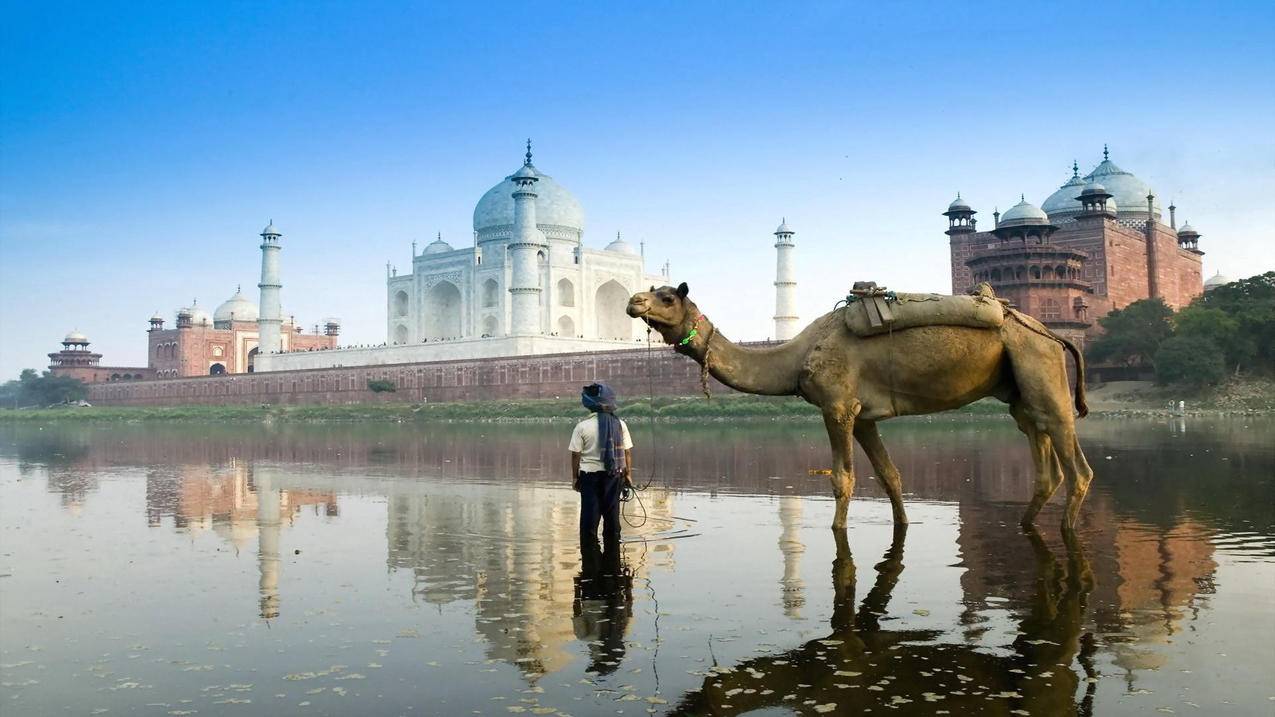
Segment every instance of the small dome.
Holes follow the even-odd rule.
[[[257,321],[259,314],[258,306],[242,294],[241,289],[237,289],[235,294],[217,307],[213,315],[214,324],[233,321]]]
[[[184,315],[188,317],[191,325],[207,325],[211,326],[213,323],[212,317],[202,308],[198,306],[196,300],[190,307],[186,307],[179,309],[177,314],[179,319]]]
[[[784,234],[791,234],[795,233],[789,226],[786,222],[786,218],[784,218],[774,233],[777,235]]]
[[[618,232],[615,240],[614,240],[605,247],[605,250],[618,253],[632,255],[636,255],[637,253],[627,242],[623,241]]]
[[[272,235],[281,236],[281,232],[278,231],[273,224],[273,221],[271,220],[261,233],[263,236],[268,235]]]
[[[1216,288],[1223,285],[1231,283],[1231,279],[1218,272],[1215,275],[1204,282],[1203,286],[1206,291]]]
[[[164,320],[163,316],[157,311],[150,317],[150,321],[155,322],[163,322]]]
[[[947,212],[969,211],[972,209],[967,202],[960,197],[959,192],[957,197],[950,203]]]
[[[422,255],[437,254],[454,251],[454,248],[446,242],[440,237],[426,246],[422,252]]]
[[[87,336],[77,330],[74,330],[65,336],[63,343],[70,344],[83,344],[87,345],[89,342]]]
[[[539,178],[538,174],[532,165],[523,164],[511,177],[513,179],[524,179],[529,178],[538,180]]]
[[[1000,217],[999,228],[1028,225],[1049,225],[1049,218],[1043,210],[1027,202],[1024,199],[1009,209]]]
[[[1189,235],[1192,236],[1199,236],[1199,232],[1192,227],[1189,222],[1183,224],[1183,225],[1177,232],[1179,236]]]

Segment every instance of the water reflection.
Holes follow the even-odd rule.
[[[941,644],[936,630],[889,628],[889,603],[904,571],[904,550],[907,527],[895,529],[892,544],[874,568],[875,576],[871,588],[856,608],[856,567],[845,531],[834,531],[837,553],[832,565],[833,613],[830,622],[831,632],[791,650],[712,669],[700,688],[685,696],[673,714],[741,714],[768,707],[785,707],[802,714],[828,713],[853,714],[884,708],[901,709],[904,714],[934,714],[939,708],[955,715],[983,711],[992,699],[1006,711],[1017,714],[1048,715],[1091,714],[1092,688],[1077,704],[1073,699],[1081,678],[1070,666],[1078,654],[1086,673],[1092,676],[1092,644],[1081,647],[1086,601],[1093,584],[1092,571],[1078,541],[1067,541],[1067,560],[1059,562],[1038,532],[1027,535],[1035,565],[1034,596],[1017,622],[1017,636],[1007,654],[993,654],[974,645]]]
[[[654,487],[642,496],[648,520],[613,551],[578,544],[578,499],[557,477],[566,473],[560,429],[521,425],[490,441],[492,426],[211,428],[197,436],[163,427],[0,427],[0,501],[6,548],[0,555],[4,696],[22,714],[105,707],[124,713],[150,702],[218,713],[201,690],[241,685],[244,714],[280,714],[277,694],[337,715],[384,696],[367,714],[500,712],[509,707],[584,715],[637,707],[659,712],[733,714],[767,706],[805,714],[894,708],[906,713],[982,711],[1037,714],[1140,713],[1183,703],[1266,705],[1257,673],[1273,659],[1269,583],[1275,563],[1275,453],[1246,418],[1241,424],[1088,423],[1086,445],[1100,467],[1075,544],[1056,537],[1057,508],[1042,518],[1043,534],[1020,535],[1016,526],[1031,481],[1030,460],[1013,426],[999,422],[905,424],[887,438],[916,511],[909,533],[892,533],[888,508],[866,475],[850,533],[828,535],[827,479],[806,475],[826,453],[822,437],[801,427],[683,430],[667,436]],[[120,675],[75,697],[60,692],[87,655],[99,655],[93,676]],[[204,643],[225,641],[243,650],[200,658]],[[131,699],[122,684],[148,685],[146,700]],[[186,668],[220,672],[200,684]],[[435,700],[422,712],[421,690]]]

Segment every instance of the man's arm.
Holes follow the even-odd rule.
[[[581,453],[574,451],[570,451],[571,459],[571,482],[573,490],[580,491],[579,478],[580,461]]]
[[[627,485],[632,485],[633,461],[632,455],[633,453],[631,449],[624,449],[625,467],[625,474],[624,478]]]

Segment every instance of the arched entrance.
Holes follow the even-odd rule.
[[[398,317],[407,317],[409,310],[409,299],[408,294],[404,291],[400,290],[394,294],[394,315]]]
[[[557,320],[557,333],[561,336],[568,337],[572,337],[576,336],[574,321],[570,316],[564,315]]]
[[[220,363],[213,363],[209,369],[209,375],[222,375],[226,374],[226,369],[224,365]]]
[[[462,335],[461,328],[461,295],[459,290],[452,282],[442,281],[437,283],[426,292],[423,310],[424,316],[424,338],[432,340],[458,338]]]
[[[259,347],[254,347],[248,352],[246,361],[247,365],[246,371],[249,373],[253,373],[255,369],[255,359],[259,351]]]
[[[632,338],[632,320],[625,312],[630,295],[629,291],[617,281],[611,280],[598,287],[595,298],[596,336],[602,339],[618,339],[627,340]]]
[[[483,327],[482,332],[484,336],[493,337],[497,335],[499,330],[496,317],[492,316],[488,316],[483,321]]]
[[[394,344],[406,344],[408,341],[408,331],[405,325],[396,325],[394,332]]]

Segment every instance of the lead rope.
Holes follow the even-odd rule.
[[[622,504],[621,516],[627,525],[632,528],[641,528],[646,524],[648,517],[640,493],[648,488],[654,480],[656,469],[653,457],[647,478],[644,484],[640,486],[634,485],[633,489],[622,492],[621,500]],[[648,324],[646,331],[646,349],[648,388],[648,425],[651,445],[653,449],[656,445],[656,428],[654,394],[654,373],[652,357],[651,328]],[[623,503],[632,501],[635,497],[640,511],[640,522],[634,522],[635,516],[631,516],[623,510]],[[652,449],[652,457],[656,453]]]

